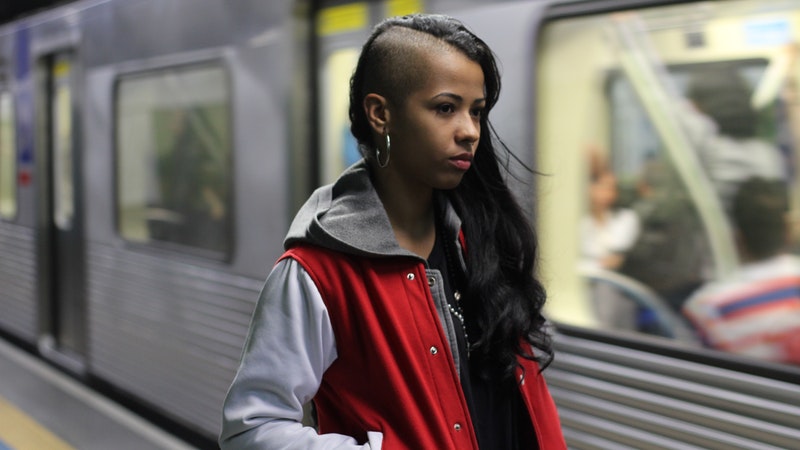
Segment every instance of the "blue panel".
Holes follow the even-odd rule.
[[[19,87],[16,92],[15,104],[17,109],[17,134],[19,141],[19,158],[21,165],[30,165],[33,161],[33,140],[34,126],[33,122],[34,116],[33,112],[34,104],[30,47],[30,31],[28,27],[23,25],[17,29],[15,36],[16,40],[14,49],[15,71],[16,80]]]

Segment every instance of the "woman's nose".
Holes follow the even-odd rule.
[[[459,131],[458,140],[464,142],[473,143],[478,141],[480,137],[480,122],[470,115],[469,115],[463,119],[459,127]]]

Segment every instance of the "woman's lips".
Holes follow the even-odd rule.
[[[453,166],[460,170],[464,171],[468,170],[471,166],[473,157],[472,158],[472,154],[467,153],[450,158],[449,160]]]

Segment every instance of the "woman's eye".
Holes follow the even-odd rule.
[[[483,108],[476,108],[472,110],[471,113],[473,116],[474,117],[479,118],[483,116],[484,110]]]
[[[438,106],[438,112],[448,114],[454,112],[455,110],[454,106],[451,104],[443,104]]]

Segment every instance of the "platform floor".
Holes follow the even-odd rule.
[[[40,360],[0,339],[0,450],[190,450],[194,448],[128,410],[83,385]]]

